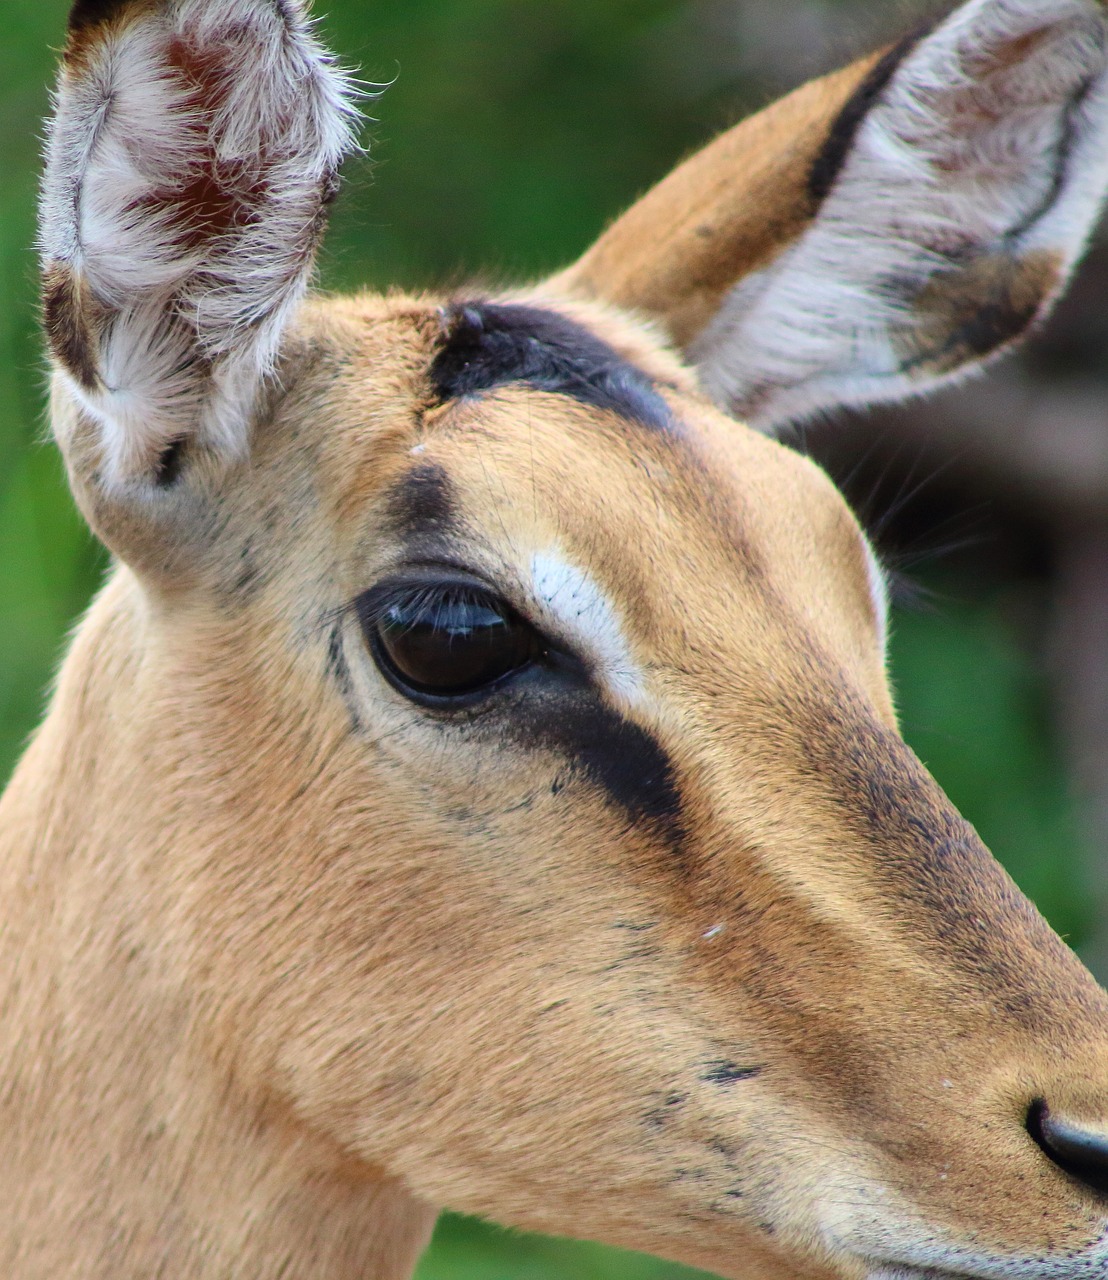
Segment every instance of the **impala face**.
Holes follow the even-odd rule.
[[[437,1200],[551,1231],[572,1225],[551,1204],[551,1170],[575,1192],[573,1231],[696,1261],[729,1275],[774,1273],[797,1251],[807,1268],[857,1274],[888,1260],[950,1269],[1036,1275],[1046,1229],[1092,1276],[1104,1261],[1104,1201],[1045,1156],[1026,1125],[1036,1102],[1095,1130],[1107,1065],[1103,998],[951,808],[897,735],[883,671],[883,617],[870,548],[836,491],[812,464],[721,414],[642,332],[596,309],[535,298],[434,309],[413,299],[322,307],[305,316],[304,346],[335,353],[299,374],[294,417],[330,424],[309,446],[274,423],[258,464],[277,483],[316,488],[311,517],[323,530],[283,529],[261,558],[303,572],[260,589],[249,610],[272,610],[270,664],[310,711],[324,654],[342,753],[313,797],[312,866],[335,825],[374,870],[371,898],[334,891],[333,945],[295,947],[295,969],[313,975],[312,1023],[357,1028],[372,1007],[377,1034],[314,1068],[294,1024],[272,1032],[322,1098],[357,1092],[355,1138]],[[243,724],[243,762],[265,749],[239,711],[218,732],[225,745]],[[381,939],[397,931],[394,966],[379,970]],[[254,940],[228,960],[235,969],[266,949]],[[353,990],[325,976],[362,965]],[[446,1013],[411,1016],[444,992]],[[299,654],[302,675],[286,670],[280,650]]]
[[[79,838],[141,869],[135,929],[158,941],[144,1002],[188,992],[187,1044],[236,1097],[282,1117],[291,1143],[331,1154],[325,1176],[534,1228],[643,1248],[736,1278],[1086,1280],[1108,1274],[1108,999],[1007,878],[899,737],[885,673],[885,593],[878,561],[841,497],[818,468],[756,429],[838,404],[895,397],[959,372],[1016,339],[1056,294],[1093,223],[1108,176],[1108,23],[1093,0],[973,0],[922,40],[807,87],[688,161],[557,279],[510,295],[299,300],[350,119],[343,86],[291,0],[77,4],[44,186],[45,321],[56,363],[55,424],[82,510],[124,563],[86,623],[26,779],[97,688],[96,795],[112,834]],[[83,1274],[143,1275],[113,1234]],[[137,769],[160,802],[126,803]],[[400,1244],[371,1273],[400,1276]]]

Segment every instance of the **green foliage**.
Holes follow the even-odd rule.
[[[415,1280],[696,1280],[706,1274],[640,1255],[589,1243],[548,1238],[512,1232],[471,1219],[445,1213],[439,1221],[432,1244],[417,1271]]]
[[[1087,898],[1082,896],[1075,817],[1058,754],[1050,733],[1046,681],[1029,650],[1019,619],[1027,615],[1018,586],[983,593],[971,582],[943,582],[948,597],[935,610],[899,616],[892,641],[892,661],[904,734],[959,809],[972,820],[984,840],[1070,945],[1079,945],[1092,923]]]
[[[324,260],[324,281],[331,287],[419,285],[477,267],[510,277],[558,266],[582,250],[610,217],[711,130],[727,122],[725,113],[757,99],[761,86],[720,75],[698,78],[702,49],[690,34],[688,4],[662,0],[328,0],[327,37],[370,78],[396,81],[377,106],[372,165],[355,164]],[[38,122],[45,111],[52,56],[64,27],[65,0],[7,0],[0,54],[0,292],[0,778],[6,775],[36,718],[64,636],[92,589],[105,561],[74,512],[55,451],[43,441],[45,369],[35,325],[33,227]],[[1087,923],[1076,872],[1074,827],[1061,769],[1045,728],[1044,683],[999,600],[969,600],[898,620],[892,656],[907,735],[955,800],[1059,929],[1078,937]],[[515,1235],[447,1215],[418,1274],[424,1280],[677,1280],[680,1268],[607,1249]]]
[[[0,170],[0,300],[0,586],[0,777],[6,777],[26,735],[41,713],[43,693],[64,633],[89,596],[102,558],[75,512],[66,489],[60,459],[44,437],[46,366],[36,324],[36,280],[33,250],[39,122],[47,106],[47,85],[64,21],[63,6],[24,1],[5,6],[5,36],[0,45]]]
[[[372,189],[364,166],[350,173],[357,197],[340,203],[330,239],[325,276],[344,285],[440,282],[474,270],[511,279],[562,266],[585,247],[611,216],[714,124],[702,101],[675,101],[661,74],[667,40],[687,6],[672,0],[428,0],[367,5],[348,2],[326,5],[329,40],[359,63],[364,78],[390,84],[373,110],[380,122],[370,128]]]

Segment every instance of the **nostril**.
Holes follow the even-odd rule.
[[[1031,1104],[1026,1121],[1027,1131],[1040,1148],[1056,1166],[1091,1189],[1103,1194],[1108,1194],[1108,1131],[1095,1129],[1078,1124],[1052,1113],[1046,1102],[1040,1098]]]

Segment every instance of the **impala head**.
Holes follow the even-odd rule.
[[[401,1178],[423,1199],[531,1228],[625,1243],[738,1277],[937,1276],[1088,1280],[1108,1273],[1108,999],[995,863],[899,737],[885,672],[883,574],[846,504],[819,469],[770,437],[772,427],[836,407],[909,395],[972,368],[1017,339],[1056,297],[1094,221],[1108,177],[1108,17],[1096,0],[973,0],[914,40],[802,89],[690,159],[559,277],[515,294],[301,299],[354,118],[347,84],[318,48],[300,0],[77,0],[52,127],[42,209],[46,328],[56,366],[54,421],[80,507],[123,565],[108,593],[127,665],[91,653],[119,729],[94,764],[110,782],[115,756],[147,762],[119,822],[121,857],[143,858],[164,892],[149,908],[211,1054],[242,1088],[279,1100],[348,1161]]]

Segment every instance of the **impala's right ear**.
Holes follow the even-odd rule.
[[[198,446],[229,458],[245,454],[256,397],[271,367],[292,309],[306,286],[342,156],[352,147],[356,116],[350,85],[317,44],[302,0],[75,0],[49,134],[41,204],[43,317],[51,352],[88,431],[96,433],[87,467],[105,491],[155,494],[181,448]]]

